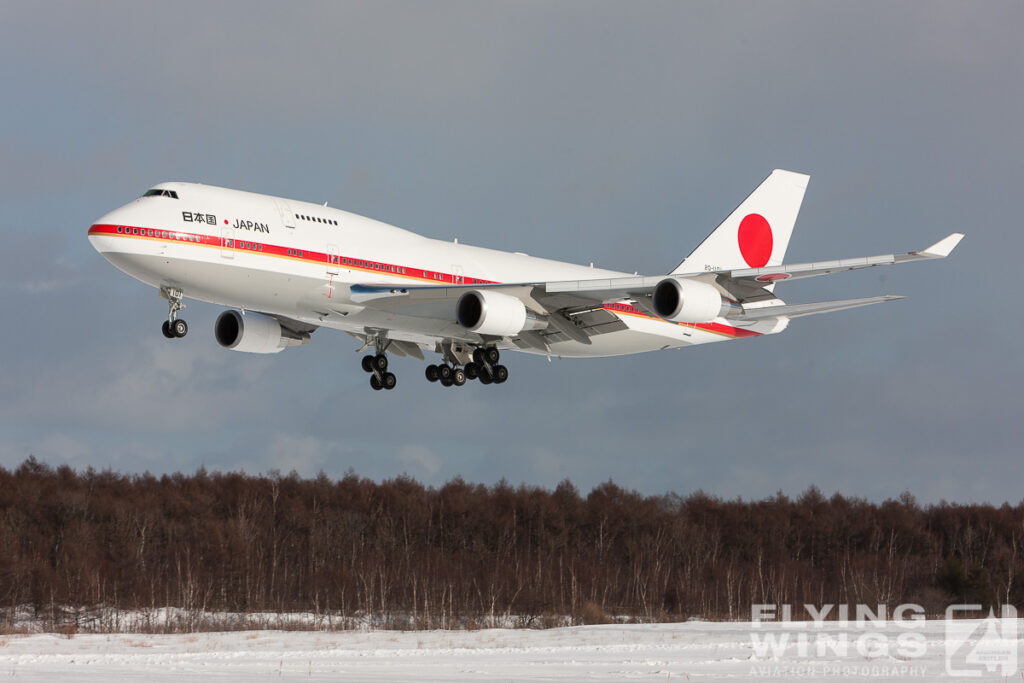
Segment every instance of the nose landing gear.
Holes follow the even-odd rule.
[[[164,337],[169,338],[180,338],[185,337],[188,331],[188,326],[185,320],[178,318],[178,313],[186,307],[182,301],[184,293],[180,290],[175,288],[162,288],[161,293],[168,301],[169,308],[168,313],[168,318],[163,323],[161,329]]]

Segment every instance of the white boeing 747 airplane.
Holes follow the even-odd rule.
[[[191,183],[170,182],[157,185],[132,202],[101,217],[89,230],[90,243],[117,268],[158,290],[170,305],[162,330],[167,338],[184,337],[189,327],[179,315],[186,297],[232,308],[217,318],[213,334],[221,346],[237,351],[269,354],[306,343],[321,326],[344,331],[375,351],[361,359],[374,390],[395,388],[396,376],[388,370],[388,354],[424,359],[424,351],[441,354],[441,363],[426,366],[426,378],[450,387],[474,378],[485,384],[506,382],[509,370],[499,362],[501,350],[514,350],[559,357],[598,357],[667,349],[782,332],[792,318],[889,301],[902,297],[888,296],[787,305],[773,293],[779,282],[881,265],[948,256],[964,235],[955,233],[920,252],[788,265],[782,263],[810,176],[777,169],[669,275],[642,276],[436,240],[323,205]]]

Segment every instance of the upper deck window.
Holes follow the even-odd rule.
[[[309,221],[312,222],[319,222],[325,224],[338,225],[338,221],[334,219],[330,219],[308,215],[302,214],[294,214],[296,219]]]
[[[164,189],[159,189],[155,188],[149,190],[144,193],[143,197],[154,196],[162,196],[171,198],[178,199],[178,195],[176,191]]]

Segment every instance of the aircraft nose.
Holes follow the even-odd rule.
[[[119,228],[123,229],[125,223],[123,219],[124,215],[122,209],[116,209],[102,216],[92,223],[88,231],[88,238],[93,247],[101,253],[106,252],[111,245],[111,241],[118,233]]]

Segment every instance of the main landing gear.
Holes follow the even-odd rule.
[[[500,384],[506,381],[509,373],[505,366],[498,364],[501,355],[496,347],[487,347],[474,349],[472,356],[473,360],[465,364],[464,368],[459,368],[454,362],[427,366],[425,373],[427,380],[431,382],[438,382],[443,386],[463,386],[467,380],[478,379],[481,384]]]
[[[361,360],[361,366],[364,371],[370,374],[370,385],[376,392],[383,389],[390,390],[395,388],[397,381],[396,375],[388,371],[388,358],[385,353],[390,344],[385,331],[375,330],[367,330],[366,343],[356,352],[361,352],[373,344],[376,354],[363,356]]]
[[[397,379],[394,373],[387,372],[388,364],[388,357],[383,353],[378,353],[375,355],[362,356],[361,365],[365,372],[371,373],[370,382],[371,387],[375,390],[385,389],[390,390],[396,386]]]
[[[182,303],[183,293],[180,289],[169,288],[160,290],[169,303],[168,319],[162,323],[162,333],[167,338],[180,338],[185,337],[188,331],[188,324],[182,319],[178,319],[178,313],[185,308],[185,304]]]

